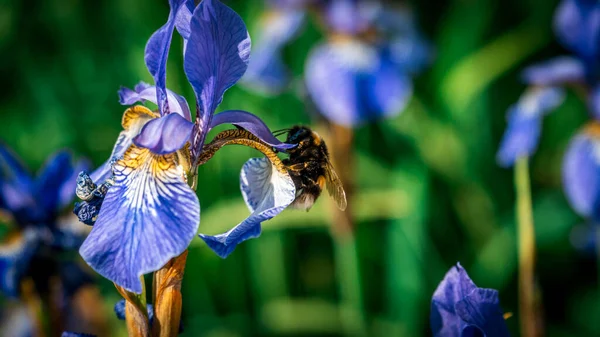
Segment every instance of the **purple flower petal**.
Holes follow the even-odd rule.
[[[333,43],[319,46],[310,54],[306,67],[306,87],[311,97],[321,114],[334,123],[347,126],[355,126],[365,122],[372,121],[400,113],[407,100],[410,96],[411,86],[407,79],[389,59],[387,54],[375,48],[357,41],[338,41]]]
[[[182,148],[190,139],[194,124],[177,114],[171,114],[152,120],[145,124],[140,133],[133,140],[134,144],[140,147],[149,149],[156,154],[165,154],[172,153]]]
[[[0,291],[7,296],[15,297],[20,293],[21,279],[29,267],[30,261],[38,247],[39,237],[33,229],[27,229],[22,232],[17,233],[17,237],[14,237],[5,243],[0,244]]]
[[[376,2],[368,1],[330,0],[327,5],[326,14],[326,20],[331,29],[339,33],[348,34],[357,34],[366,30],[372,25],[379,11],[379,6]]]
[[[554,26],[557,37],[562,44],[581,57],[592,60],[598,57],[600,45],[600,4],[598,1],[586,0],[563,0],[556,11]]]
[[[83,171],[88,171],[91,167],[91,163],[87,160],[82,159],[76,162],[72,170],[71,169],[71,174],[62,185],[59,190],[58,199],[58,208],[61,209],[65,208],[67,206],[72,206],[75,195],[76,182],[78,174]]]
[[[582,216],[587,217],[595,217],[600,199],[600,139],[595,128],[592,128],[587,131],[579,134],[572,140],[567,150],[563,160],[563,186],[566,197],[573,209]]]
[[[79,172],[75,172],[72,162],[72,157],[70,153],[66,151],[61,151],[52,156],[46,163],[40,172],[36,180],[36,194],[38,202],[38,207],[42,207],[43,211],[47,214],[55,214],[61,208],[75,199],[75,195],[76,177]],[[66,192],[65,188],[69,188],[70,193]],[[66,194],[61,196],[61,192]],[[82,170],[87,169],[84,166]]]
[[[242,128],[250,132],[267,144],[281,151],[285,151],[295,147],[295,144],[287,144],[280,141],[274,136],[264,122],[257,116],[248,112],[239,110],[229,110],[214,115],[210,127],[211,129],[219,125],[229,123],[227,124],[232,124]]]
[[[280,172],[265,158],[252,158],[244,165],[241,172],[240,183],[243,196],[252,214],[242,222],[228,232],[214,236],[201,234],[199,235],[216,254],[223,258],[231,254],[238,244],[248,239],[258,237],[261,232],[261,223],[272,218],[282,212],[295,198],[296,191],[293,181],[287,172]]]
[[[255,44],[247,71],[242,79],[242,83],[249,90],[263,94],[270,95],[278,94],[286,88],[290,81],[290,74],[281,57],[281,48],[295,36],[302,25],[306,14],[302,11],[296,10],[285,10],[268,12],[261,21],[258,34],[259,38]]]
[[[120,133],[118,137],[112,152],[108,160],[89,175],[95,183],[100,184],[112,176],[111,164],[113,160],[122,158],[129,147],[133,144],[133,140],[140,132],[146,123],[147,123],[157,116],[143,106],[135,106],[125,111],[122,123],[125,130]]]
[[[243,20],[231,9],[217,0],[204,0],[195,9],[191,22],[191,32],[184,58],[184,70],[194,90],[202,110],[203,125],[208,124],[208,120],[222,100],[224,92],[238,81],[244,73],[248,65],[250,50],[250,38]]]
[[[159,107],[159,111],[162,115],[168,112],[166,105],[167,100],[166,87],[166,69],[168,56],[173,32],[178,11],[184,2],[184,0],[169,0],[169,4],[171,9],[167,23],[157,30],[149,39],[145,49],[145,57],[146,65],[156,84],[156,100]]]
[[[188,246],[198,229],[200,212],[199,202],[195,193],[185,182],[183,169],[177,165],[174,154],[164,156],[154,155],[148,150],[131,146],[124,158],[114,165],[115,185],[109,189],[95,225],[80,249],[81,256],[93,269],[106,278],[132,292],[141,293],[140,276],[158,270],[172,258],[181,254]]]
[[[534,85],[548,86],[557,85],[563,85],[568,83],[581,82],[585,80],[585,69],[581,61],[575,58],[566,56],[561,56],[542,63],[527,67],[522,74],[524,80],[527,84]]]
[[[81,333],[75,332],[66,331],[61,334],[61,337],[95,337],[95,335],[93,335],[85,333]]]
[[[156,87],[142,82],[137,84],[134,91],[123,86],[118,92],[121,105],[132,105],[139,102],[149,101],[157,105],[156,96]],[[191,122],[191,114],[189,106],[184,97],[176,94],[170,90],[166,89],[168,100],[169,111],[174,112],[179,114]]]
[[[26,209],[35,209],[34,189],[34,185],[30,174],[17,156],[5,145],[0,142],[0,207],[13,212]]]
[[[550,111],[560,105],[564,99],[564,89],[553,87],[544,87],[529,90],[523,94],[517,103],[509,108],[508,126],[503,136],[497,155],[497,160],[500,166],[509,167],[513,165],[520,156],[530,156],[536,151],[541,133],[541,129],[542,117]]]
[[[502,315],[496,290],[478,288],[473,282],[461,265],[457,263],[445,276],[433,294],[431,309],[431,328],[435,337],[459,337],[463,336],[466,329],[480,330],[485,336],[496,336],[500,337],[509,336]]]

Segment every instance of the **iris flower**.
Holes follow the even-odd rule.
[[[70,259],[56,260],[57,254],[76,250],[87,234],[85,226],[80,226],[75,217],[68,213],[64,213],[74,198],[75,177],[78,171],[88,168],[85,160],[74,161],[70,153],[63,151],[57,153],[50,158],[36,176],[32,176],[28,170],[7,146],[0,144],[0,221],[9,226],[9,231],[0,244],[0,291],[5,295],[14,297],[19,295],[21,283],[24,278],[33,278],[39,287],[47,287],[52,276],[59,275],[62,281],[70,280],[75,282],[62,282],[62,286],[73,285],[70,289],[65,289],[66,293],[71,294],[80,286],[89,281],[81,270],[82,279],[74,280],[69,275],[73,268],[77,268]]]
[[[121,104],[128,105],[149,101],[159,106],[156,112],[141,105],[133,105],[125,111],[122,122],[123,130],[118,138],[110,158],[100,169],[90,174],[91,182],[80,178],[79,192],[91,202],[101,206],[91,218],[95,223],[91,232],[81,247],[80,253],[86,262],[101,275],[130,292],[142,293],[141,276],[159,269],[171,259],[183,253],[197,233],[200,221],[200,203],[193,188],[198,166],[210,159],[220,147],[232,144],[248,145],[265,153],[266,157],[249,160],[241,170],[241,191],[251,212],[250,216],[229,231],[215,236],[200,234],[201,238],[221,257],[229,255],[240,242],[260,235],[262,222],[276,216],[295,199],[295,187],[288,173],[274,151],[284,151],[295,146],[280,142],[259,118],[246,111],[234,110],[215,113],[226,91],[240,79],[246,70],[250,54],[250,39],[244,22],[233,10],[216,0],[204,0],[196,7],[193,0],[169,0],[170,12],[167,22],[151,36],[146,46],[145,57],[146,66],[154,79],[155,85],[140,83],[133,89],[122,88],[119,92]],[[195,94],[196,119],[192,120],[189,105],[184,98],[167,89],[165,85],[167,58],[174,30],[184,39],[184,71]],[[211,129],[222,124],[233,124],[238,128],[221,132],[210,143],[205,139]],[[106,193],[93,193],[94,189],[109,184]]]
[[[431,328],[435,337],[465,337],[470,336],[501,337],[510,336],[504,318],[503,312],[499,304],[498,291],[491,289],[479,288],[475,285],[461,265],[457,262],[457,265],[451,268],[439,285],[433,295],[431,306],[431,314],[430,318]]]
[[[274,1],[262,22],[258,53],[252,60],[249,71],[244,79],[250,89],[270,93],[277,93],[283,90],[289,82],[289,74],[281,58],[281,48],[297,34],[309,5],[319,16],[329,37],[328,41],[316,46],[309,54],[305,68],[305,83],[309,95],[322,115],[327,119],[339,125],[354,126],[362,123],[396,115],[402,111],[412,93],[411,75],[421,70],[431,60],[431,50],[416,31],[411,15],[404,9],[383,7],[378,1],[356,0],[330,0],[326,1],[306,1],[302,2]]]
[[[497,155],[499,164],[506,167],[512,166],[519,157],[534,155],[538,145],[543,117],[563,102],[565,94],[565,88],[570,87],[580,89],[587,103],[592,121],[573,137],[565,155],[563,165],[563,184],[566,195],[574,210],[584,217],[597,218],[598,203],[600,202],[600,182],[598,175],[600,168],[600,129],[598,122],[600,112],[600,2],[593,0],[563,0],[557,9],[554,20],[554,29],[559,42],[573,54],[569,56],[560,56],[542,63],[525,68],[522,79],[530,86],[518,102],[509,109],[508,124]]]

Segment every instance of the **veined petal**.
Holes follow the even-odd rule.
[[[247,70],[241,82],[248,89],[252,91],[268,95],[278,94],[286,88],[290,80],[290,76],[289,71],[283,62],[281,55],[281,48],[291,39],[295,36],[302,25],[304,21],[305,15],[304,11],[289,9],[271,11],[266,14],[261,21],[258,33],[259,38],[255,45]]]
[[[557,9],[554,21],[554,26],[556,34],[560,42],[566,47],[580,56],[589,59],[593,59],[598,57],[600,48],[600,3],[593,0],[563,0]]]
[[[507,167],[512,166],[520,156],[530,156],[536,151],[541,133],[541,125],[543,116],[558,106],[563,102],[565,94],[563,89],[554,87],[542,87],[529,90],[523,94],[517,103],[509,108],[508,125],[501,142],[497,155],[497,160],[500,166]]]
[[[219,125],[228,123],[235,125],[249,131],[265,143],[281,151],[285,151],[294,147],[297,145],[284,143],[278,140],[271,132],[267,125],[258,117],[252,113],[240,110],[230,110],[215,114],[211,122],[211,129]]]
[[[142,82],[137,84],[134,91],[130,89],[122,86],[118,92],[120,100],[120,104],[125,105],[132,105],[139,102],[149,101],[157,105],[156,94],[156,87]],[[168,100],[169,111],[174,112],[179,114],[189,121],[191,121],[191,114],[189,106],[187,102],[183,96],[179,95],[168,89],[166,89]]]
[[[177,13],[175,21],[175,25],[177,30],[184,40],[186,44],[190,36],[191,32],[191,28],[190,26],[193,13],[196,6],[195,0],[186,0],[184,4]],[[184,48],[184,55],[185,53],[185,46]]]
[[[149,150],[132,146],[125,154],[124,159],[116,162],[113,169],[115,184],[108,192],[95,225],[80,249],[80,254],[89,265],[101,275],[129,291],[140,293],[142,289],[140,281],[141,275],[158,270],[172,258],[179,255],[185,250],[196,233],[199,225],[200,209],[198,198],[184,180],[185,171],[176,163],[176,153],[162,156],[152,154]]]
[[[95,183],[99,184],[107,180],[112,174],[112,162],[116,159],[122,158],[128,148],[133,144],[133,140],[140,132],[145,124],[151,120],[158,117],[158,115],[154,113],[144,106],[137,105],[126,110],[122,119],[122,125],[124,129],[119,135],[109,159],[89,175]]]
[[[281,212],[294,201],[296,192],[294,184],[288,173],[280,171],[266,158],[252,158],[244,165],[241,172],[240,183],[243,196],[252,214],[242,222],[228,232],[214,236],[200,234],[200,236],[215,253],[223,258],[231,254],[238,244],[248,239],[258,237],[261,232],[261,223],[272,218]]]
[[[185,0],[169,0],[169,4],[171,9],[167,23],[156,31],[149,39],[145,49],[145,59],[148,70],[155,80],[156,86],[156,98],[161,115],[168,113],[166,109],[167,98],[166,89],[166,72],[167,60],[178,11],[183,4]]]
[[[207,122],[222,99],[224,92],[238,81],[247,69],[250,52],[250,38],[243,20],[231,9],[217,0],[204,0],[195,8],[191,22],[191,32],[184,58],[184,70],[194,90],[202,110],[202,119]]]
[[[582,216],[596,218],[599,212],[597,210],[600,203],[600,129],[599,124],[591,124],[584,132],[580,133],[573,139],[568,147],[563,160],[563,186],[565,193],[567,199],[575,211]]]
[[[505,337],[510,336],[503,315],[504,314],[500,306],[499,295],[497,290],[479,288],[474,290],[455,304],[455,306],[458,316],[470,326],[463,328],[463,334],[466,328],[476,328],[487,337]]]
[[[523,71],[523,78],[527,84],[534,85],[540,85],[544,86],[553,85],[563,85],[569,83],[581,82],[585,81],[585,68],[582,62],[575,58],[566,56],[562,56],[550,60],[543,63],[530,66]]]
[[[194,124],[177,114],[171,114],[152,120],[145,124],[140,133],[133,140],[134,144],[140,147],[149,149],[156,154],[167,154],[175,152],[182,148],[190,139]]]
[[[26,229],[22,232],[14,233],[14,235],[9,236],[6,242],[0,244],[0,291],[8,296],[17,296],[20,291],[20,281],[29,266],[29,262],[37,249],[39,237],[33,229]]]

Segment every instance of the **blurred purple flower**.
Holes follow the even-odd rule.
[[[195,192],[188,184],[187,178],[195,176],[208,132],[216,126],[227,123],[249,131],[262,142],[281,152],[294,146],[279,141],[259,118],[248,112],[235,110],[214,114],[226,90],[235,84],[246,71],[250,53],[250,39],[244,23],[237,13],[217,0],[204,0],[196,7],[193,0],[169,0],[171,10],[167,23],[151,36],[146,47],[145,59],[148,70],[154,77],[155,85],[140,83],[133,90],[122,88],[119,93],[121,103],[127,105],[148,101],[158,105],[158,112],[153,112],[141,105],[132,106],[125,112],[122,122],[124,130],[119,136],[109,160],[86,180],[86,176],[80,177],[79,193],[86,200],[82,207],[84,218],[95,224],[90,234],[81,247],[80,253],[86,262],[101,275],[129,291],[140,293],[142,289],[140,276],[157,270],[186,249],[198,230],[200,218],[200,204]],[[292,202],[295,196],[295,189],[289,174],[277,172],[272,165],[260,166],[251,160],[243,167],[242,176],[249,179],[242,182],[242,191],[247,202],[249,193],[259,199],[251,201],[259,207],[250,207],[252,214],[229,232],[215,236],[201,235],[211,249],[223,258],[231,253],[238,243],[260,234],[261,222],[274,217]],[[166,89],[166,60],[175,28],[184,39],[184,70],[196,96],[197,117],[193,123],[186,99]],[[94,194],[96,185],[107,187],[106,192]],[[251,168],[257,169],[251,175],[247,171]]]
[[[600,117],[600,95],[598,95],[600,50],[598,46],[600,41],[600,2],[588,0],[563,0],[557,10],[555,17],[555,30],[559,41],[568,49],[573,52],[574,56],[561,56],[539,64],[528,67],[523,72],[523,80],[529,85],[537,87],[524,94],[518,103],[509,109],[508,126],[497,155],[498,161],[501,166],[512,166],[519,156],[531,156],[535,152],[541,131],[541,124],[544,115],[561,104],[564,96],[562,88],[568,85],[583,86],[591,93],[587,99],[592,116],[596,118]],[[565,178],[566,182],[573,178]]]
[[[0,220],[13,227],[0,245],[0,292],[8,296],[17,296],[20,290],[21,280],[25,277],[35,277],[40,280],[49,281],[52,276],[59,275],[62,264],[69,261],[56,260],[56,253],[78,249],[86,234],[85,226],[80,226],[74,215],[62,213],[71,203],[74,198],[75,178],[78,171],[87,169],[89,164],[84,160],[74,161],[71,154],[66,151],[58,152],[50,157],[36,176],[32,176],[27,169],[10,149],[5,145],[0,143]],[[64,291],[72,292],[88,281],[83,277],[70,283],[72,287]],[[32,268],[34,262],[38,265],[44,265],[48,268]]]
[[[431,313],[430,322],[434,337],[460,337],[475,336],[498,337],[510,336],[504,320],[503,313],[499,303],[498,291],[491,289],[479,288],[475,285],[461,265],[457,262],[457,265],[451,268],[439,285],[433,295],[431,306]]]

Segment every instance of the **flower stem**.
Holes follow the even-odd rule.
[[[119,292],[126,300],[126,314],[125,312],[128,336],[133,337],[148,337],[150,333],[150,329],[147,310],[146,307],[146,290],[143,275],[141,278],[142,290],[142,294],[135,294],[124,289],[115,284],[116,287]]]
[[[535,238],[529,175],[528,162],[528,157],[521,157],[516,164],[515,181],[517,192],[517,217],[519,249],[519,282],[520,304],[520,313],[521,335],[525,337],[538,337],[537,324],[537,320],[535,300],[534,272],[535,264]]]
[[[152,337],[173,337],[178,336],[181,318],[182,302],[181,286],[188,252],[187,250],[179,256],[171,260],[162,268],[154,273],[153,284],[153,293],[155,314],[152,329]]]

